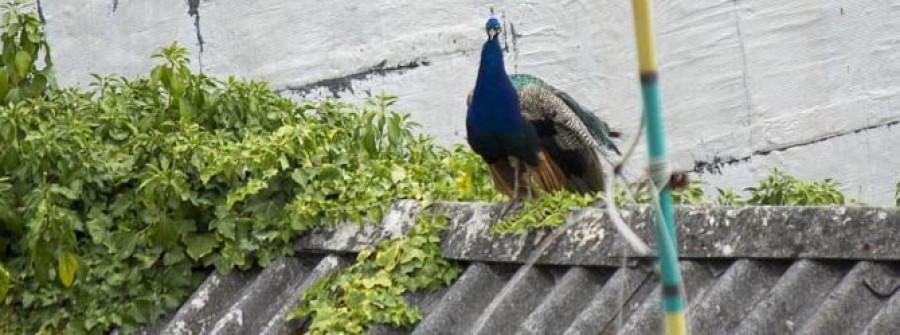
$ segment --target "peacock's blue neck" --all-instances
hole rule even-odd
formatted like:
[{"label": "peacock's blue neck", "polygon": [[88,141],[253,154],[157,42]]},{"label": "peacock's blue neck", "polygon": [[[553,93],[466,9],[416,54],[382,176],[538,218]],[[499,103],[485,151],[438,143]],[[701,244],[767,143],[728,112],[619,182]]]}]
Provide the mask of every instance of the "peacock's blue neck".
[{"label": "peacock's blue neck", "polygon": [[473,95],[472,103],[467,114],[467,123],[471,129],[481,132],[510,132],[516,130],[520,123],[522,117],[518,110],[518,96],[505,70],[502,50],[497,39],[485,41],[482,51],[478,74]]}]

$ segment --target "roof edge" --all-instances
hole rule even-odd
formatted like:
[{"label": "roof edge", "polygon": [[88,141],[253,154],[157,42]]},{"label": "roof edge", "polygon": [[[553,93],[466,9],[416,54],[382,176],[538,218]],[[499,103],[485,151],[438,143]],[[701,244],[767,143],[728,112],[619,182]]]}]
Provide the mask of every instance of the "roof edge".
[{"label": "roof edge", "polygon": [[[681,258],[712,258],[829,259],[900,261],[900,211],[892,207],[798,207],[764,206],[731,207],[709,206],[675,206],[675,215]],[[550,228],[532,230],[526,233],[507,235],[491,234],[491,228],[501,209],[500,205],[480,203],[445,202],[433,205],[427,210],[448,213],[450,227],[444,232],[441,249],[446,258],[469,261],[523,263],[552,232]],[[605,210],[598,208],[585,208],[571,212],[556,241],[551,242],[537,263],[547,265],[620,266],[623,256],[633,257],[622,245],[621,237],[611,224]],[[417,201],[402,200],[394,204],[380,225],[341,224],[334,227],[315,229],[298,240],[295,246],[298,251],[353,253],[371,246],[381,240],[402,235],[409,231],[422,207]],[[650,218],[650,206],[628,206],[620,211],[623,219],[648,245],[655,245],[655,233]]]}]

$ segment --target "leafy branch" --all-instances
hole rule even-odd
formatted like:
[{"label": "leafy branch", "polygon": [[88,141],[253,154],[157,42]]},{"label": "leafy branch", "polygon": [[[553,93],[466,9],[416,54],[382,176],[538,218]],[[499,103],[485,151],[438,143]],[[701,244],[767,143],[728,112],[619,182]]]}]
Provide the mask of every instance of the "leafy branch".
[{"label": "leafy branch", "polygon": [[304,293],[300,306],[288,316],[288,320],[300,317],[310,317],[309,334],[330,334],[334,333],[361,334],[372,324],[389,324],[395,327],[411,327],[422,317],[417,309],[403,300],[403,294],[423,289],[431,289],[450,284],[461,272],[461,268],[442,257],[438,232],[446,228],[446,216],[440,215],[436,217],[419,216],[417,225],[404,237],[392,239],[378,244],[375,248],[362,251],[357,255],[356,263],[319,281]]}]

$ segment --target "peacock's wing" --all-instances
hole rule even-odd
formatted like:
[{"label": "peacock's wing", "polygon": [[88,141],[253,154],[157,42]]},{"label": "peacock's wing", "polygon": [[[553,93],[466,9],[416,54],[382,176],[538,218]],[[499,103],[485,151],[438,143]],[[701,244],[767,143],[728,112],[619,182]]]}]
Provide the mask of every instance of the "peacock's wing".
[{"label": "peacock's wing", "polygon": [[527,74],[514,74],[509,76],[510,80],[513,86],[517,92],[521,92],[524,87],[528,85],[536,85],[544,88],[553,89],[551,86],[541,79],[533,75]]},{"label": "peacock's wing", "polygon": [[619,150],[611,138],[614,135],[607,123],[602,120],[593,113],[589,111],[574,100],[569,94],[550,85],[541,79],[535,76],[527,74],[515,74],[509,76],[511,81],[517,92],[521,95],[523,90],[528,86],[536,86],[550,91],[565,103],[587,130],[597,143],[601,144],[608,149],[618,154],[621,154]]},{"label": "peacock's wing", "polygon": [[608,149],[620,155],[621,153],[611,138],[612,133],[607,123],[598,118],[595,114],[588,111],[580,105],[570,96],[566,93],[562,91],[554,89],[554,93],[568,105],[582,122],[594,138]]},{"label": "peacock's wing", "polygon": [[571,188],[583,192],[601,191],[603,187],[603,175],[598,155],[602,142],[597,139],[583,120],[568,102],[554,91],[551,87],[533,83],[523,84],[519,92],[519,108],[522,115],[534,125],[544,148],[566,175]]}]

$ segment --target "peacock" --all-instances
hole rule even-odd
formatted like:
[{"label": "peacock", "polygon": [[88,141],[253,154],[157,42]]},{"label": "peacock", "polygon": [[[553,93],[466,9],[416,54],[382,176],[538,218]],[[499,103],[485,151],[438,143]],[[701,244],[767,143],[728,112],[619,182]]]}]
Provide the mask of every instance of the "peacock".
[{"label": "peacock", "polygon": [[483,45],[475,87],[468,96],[466,121],[467,141],[471,148],[487,163],[495,185],[499,191],[512,199],[511,206],[523,199],[530,199],[542,193],[566,190],[581,193],[603,190],[604,180],[598,153],[602,150],[617,154],[621,154],[611,138],[616,136],[606,123],[580,105],[569,95],[533,75],[523,74],[508,75],[505,69],[503,54],[499,40],[501,25],[499,20],[492,16],[486,23],[487,40]]}]

